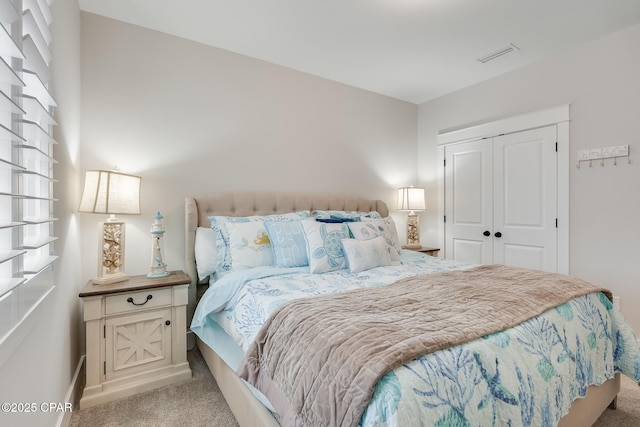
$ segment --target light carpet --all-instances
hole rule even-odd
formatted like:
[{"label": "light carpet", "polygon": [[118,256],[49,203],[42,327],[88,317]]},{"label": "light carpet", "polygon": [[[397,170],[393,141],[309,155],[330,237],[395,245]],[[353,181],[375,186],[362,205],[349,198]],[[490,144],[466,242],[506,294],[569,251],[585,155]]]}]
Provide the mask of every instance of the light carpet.
[{"label": "light carpet", "polygon": [[199,351],[196,347],[195,349],[187,352],[187,356],[192,372],[192,378],[187,380],[135,395],[80,410],[73,410],[70,427],[122,427],[126,426],[147,427],[200,427],[204,426],[231,427],[238,426],[223,396]]},{"label": "light carpet", "polygon": [[[126,398],[116,400],[81,410],[74,410],[71,420],[71,427],[119,427],[123,426],[150,427],[189,427],[194,426],[237,427],[238,425],[234,418],[198,349],[187,352],[192,374],[192,379]],[[627,377],[622,376],[621,391],[618,397],[618,407],[615,411],[607,409],[593,427],[640,427],[640,387]]]}]

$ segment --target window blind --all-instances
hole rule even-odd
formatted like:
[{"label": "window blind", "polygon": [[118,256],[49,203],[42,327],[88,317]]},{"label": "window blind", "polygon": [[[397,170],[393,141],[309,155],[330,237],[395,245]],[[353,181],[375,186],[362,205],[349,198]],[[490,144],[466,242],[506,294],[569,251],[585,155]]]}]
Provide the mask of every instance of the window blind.
[{"label": "window blind", "polygon": [[53,264],[55,260],[54,244],[53,183],[54,147],[56,143],[52,136],[53,127],[57,125],[53,117],[56,104],[49,90],[52,36],[49,28],[51,21],[50,0],[0,0],[0,344],[4,341],[53,289]]}]

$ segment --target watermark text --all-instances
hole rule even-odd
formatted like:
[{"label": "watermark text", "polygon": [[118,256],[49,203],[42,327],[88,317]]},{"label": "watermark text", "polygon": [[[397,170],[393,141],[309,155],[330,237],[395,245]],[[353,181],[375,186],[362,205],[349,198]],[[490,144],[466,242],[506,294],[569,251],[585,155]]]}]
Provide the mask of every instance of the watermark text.
[{"label": "watermark text", "polygon": [[43,403],[27,402],[5,402],[0,405],[0,411],[4,413],[28,413],[45,412],[49,413],[72,412],[72,404],[68,402],[47,402]]}]

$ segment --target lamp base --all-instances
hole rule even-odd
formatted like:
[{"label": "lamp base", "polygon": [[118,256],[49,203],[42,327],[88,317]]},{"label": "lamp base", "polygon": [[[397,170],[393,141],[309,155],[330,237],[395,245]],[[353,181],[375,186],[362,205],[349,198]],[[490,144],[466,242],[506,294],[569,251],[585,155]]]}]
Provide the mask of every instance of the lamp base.
[{"label": "lamp base", "polygon": [[91,280],[93,284],[107,284],[121,282],[127,280],[129,276],[124,272],[125,249],[124,245],[125,237],[125,223],[114,218],[110,218],[106,221],[99,223],[100,237],[98,244],[98,270],[97,277]]},{"label": "lamp base", "polygon": [[407,249],[419,249],[422,247],[420,242],[419,219],[418,215],[412,211],[407,217],[407,241],[405,247]]},{"label": "lamp base", "polygon": [[124,273],[113,273],[115,274],[110,274],[92,279],[93,284],[101,285],[115,283],[128,280],[129,276]]}]

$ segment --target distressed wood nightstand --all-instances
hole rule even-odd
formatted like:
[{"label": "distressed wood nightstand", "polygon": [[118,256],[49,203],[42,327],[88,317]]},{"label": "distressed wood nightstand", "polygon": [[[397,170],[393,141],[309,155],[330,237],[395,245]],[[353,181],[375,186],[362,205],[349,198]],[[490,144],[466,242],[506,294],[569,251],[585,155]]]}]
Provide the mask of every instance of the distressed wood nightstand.
[{"label": "distressed wood nightstand", "polygon": [[407,248],[403,246],[402,245],[402,249],[412,250],[415,251],[425,253],[431,256],[437,257],[440,249],[438,248],[427,247],[423,246],[419,248]]},{"label": "distressed wood nightstand", "polygon": [[173,271],[168,277],[154,279],[148,278],[144,275],[131,277],[126,281],[104,285],[95,285],[89,282],[79,294],[83,301],[86,326],[86,383],[80,403],[80,409],[190,378],[191,372],[186,355],[186,309],[190,278],[183,271]]}]

